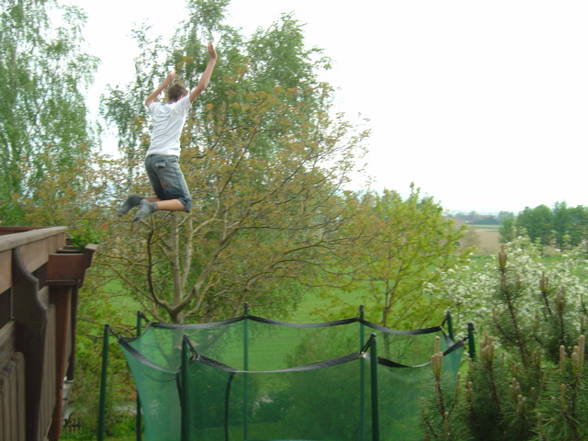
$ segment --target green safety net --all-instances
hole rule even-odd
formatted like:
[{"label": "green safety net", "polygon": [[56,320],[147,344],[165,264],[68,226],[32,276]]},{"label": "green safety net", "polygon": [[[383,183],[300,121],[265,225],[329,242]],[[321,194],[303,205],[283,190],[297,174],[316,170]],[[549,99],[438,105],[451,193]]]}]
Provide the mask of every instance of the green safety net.
[{"label": "green safety net", "polygon": [[274,321],[248,315],[220,322],[192,325],[150,324],[139,338],[119,340],[137,385],[143,416],[145,441],[247,441],[260,440],[369,441],[422,440],[419,405],[423,396],[431,392],[432,373],[429,361],[434,351],[435,339],[439,336],[444,354],[443,368],[446,378],[455,379],[463,350],[463,342],[452,342],[440,326],[412,331],[394,331],[357,318],[324,323],[302,325]]}]

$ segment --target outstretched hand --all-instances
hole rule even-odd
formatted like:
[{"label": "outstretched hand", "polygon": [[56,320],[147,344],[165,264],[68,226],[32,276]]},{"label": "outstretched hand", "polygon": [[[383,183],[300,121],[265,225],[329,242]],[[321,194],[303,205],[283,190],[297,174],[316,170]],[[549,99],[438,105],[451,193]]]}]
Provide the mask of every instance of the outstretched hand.
[{"label": "outstretched hand", "polygon": [[175,78],[176,77],[176,73],[173,71],[166,76],[165,83],[168,87],[170,85]]},{"label": "outstretched hand", "polygon": [[212,42],[208,42],[208,49],[209,59],[206,67],[199,81],[197,86],[190,92],[189,98],[192,103],[208,85],[210,81],[217,59],[217,54]]},{"label": "outstretched hand", "polygon": [[176,73],[172,70],[166,77],[162,83],[148,96],[144,102],[145,105],[148,106],[155,101],[160,93],[165,89],[170,86],[170,85],[176,76]]},{"label": "outstretched hand", "polygon": [[209,42],[208,45],[208,50],[209,58],[211,59],[215,59],[216,61],[217,55],[217,54],[212,42]]}]

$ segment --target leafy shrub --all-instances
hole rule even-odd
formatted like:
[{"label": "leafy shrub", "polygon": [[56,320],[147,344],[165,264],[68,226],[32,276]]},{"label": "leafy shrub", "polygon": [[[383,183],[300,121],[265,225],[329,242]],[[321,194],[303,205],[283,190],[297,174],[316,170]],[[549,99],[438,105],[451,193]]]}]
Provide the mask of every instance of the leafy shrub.
[{"label": "leafy shrub", "polygon": [[[435,389],[422,415],[428,440],[479,441],[495,441],[509,439],[520,441],[579,441],[588,439],[588,368],[585,360],[587,311],[586,307],[587,291],[578,274],[586,263],[579,249],[559,253],[557,260],[548,261],[542,257],[537,246],[526,239],[518,239],[505,246],[493,268],[486,264],[477,272],[461,273],[465,276],[461,281],[458,272],[443,274],[444,286],[463,319],[468,316],[476,318],[486,332],[481,344],[478,358],[469,362],[466,381],[459,385],[457,393],[441,383]],[[450,413],[442,405],[451,393],[463,399],[453,399]],[[440,287],[428,287],[434,291]]]}]

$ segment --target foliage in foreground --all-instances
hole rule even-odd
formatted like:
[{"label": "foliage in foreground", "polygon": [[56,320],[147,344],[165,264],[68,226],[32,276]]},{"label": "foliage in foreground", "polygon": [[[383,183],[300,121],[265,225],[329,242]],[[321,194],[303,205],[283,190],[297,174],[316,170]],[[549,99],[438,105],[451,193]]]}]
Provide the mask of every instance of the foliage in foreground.
[{"label": "foliage in foreground", "polygon": [[[537,272],[532,256],[521,251],[521,245],[525,244],[531,252],[535,249],[528,241],[520,240],[507,247],[512,253],[500,252],[495,274],[486,274],[494,282],[485,284],[489,291],[479,290],[478,308],[484,308],[481,317],[486,333],[481,343],[478,358],[469,361],[466,378],[455,391],[438,383],[433,398],[424,411],[423,420],[429,440],[480,441],[495,441],[509,439],[536,441],[580,441],[588,438],[588,365],[585,358],[587,313],[584,291],[566,268],[578,256],[570,255],[563,256],[558,269],[560,279],[555,278],[546,268]],[[449,403],[442,407],[439,403]]]},{"label": "foliage in foreground", "polygon": [[[579,329],[581,318],[587,311],[588,287],[585,282],[587,263],[584,249],[580,247],[567,250],[554,251],[549,258],[543,255],[541,246],[532,242],[526,237],[518,237],[511,242],[505,244],[500,258],[506,261],[472,258],[463,265],[442,272],[436,282],[428,284],[425,289],[430,295],[447,297],[456,323],[456,328],[464,328],[467,322],[473,322],[481,333],[496,335],[497,327],[501,326],[499,318],[515,310],[518,321],[517,326],[528,335],[532,335],[536,326],[540,335],[545,334],[545,326],[540,326],[541,322],[552,323],[555,316],[557,299],[560,294],[565,300],[569,316],[563,326]],[[514,290],[505,292],[506,298],[497,297],[500,287],[507,281]],[[551,352],[558,354],[558,341],[543,342],[551,346]],[[564,343],[569,346],[571,342],[568,338]],[[553,359],[557,361],[557,354]]]}]

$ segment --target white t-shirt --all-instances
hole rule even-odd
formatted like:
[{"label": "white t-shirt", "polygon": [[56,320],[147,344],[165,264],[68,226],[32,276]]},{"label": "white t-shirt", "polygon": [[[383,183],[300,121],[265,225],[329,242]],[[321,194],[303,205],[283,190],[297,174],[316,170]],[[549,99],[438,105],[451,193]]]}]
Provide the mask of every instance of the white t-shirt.
[{"label": "white t-shirt", "polygon": [[155,101],[148,106],[148,111],[151,117],[151,143],[146,155],[154,154],[169,155],[180,156],[180,137],[191,103],[189,99],[189,95],[188,95],[173,103],[163,103]]}]

